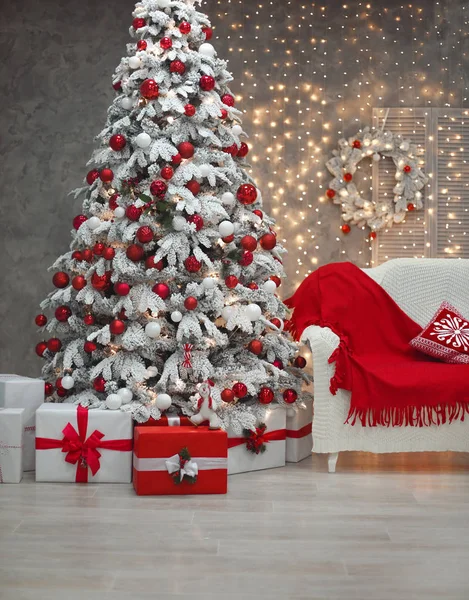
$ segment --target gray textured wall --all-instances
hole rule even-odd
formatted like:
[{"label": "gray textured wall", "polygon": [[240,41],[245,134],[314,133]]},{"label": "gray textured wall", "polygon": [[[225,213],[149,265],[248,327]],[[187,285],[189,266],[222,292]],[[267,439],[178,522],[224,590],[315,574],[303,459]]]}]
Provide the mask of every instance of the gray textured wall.
[{"label": "gray textured wall", "polygon": [[[344,3],[330,0],[326,3],[291,1],[259,4],[241,0],[208,0],[204,5],[216,28],[219,54],[229,59],[236,80],[232,89],[243,96],[246,130],[251,133],[255,174],[266,193],[267,204],[280,221],[280,235],[289,241],[290,255],[286,264],[290,279],[284,290],[292,289],[314,265],[346,257],[365,265],[369,250],[361,231],[355,231],[345,240],[338,238],[339,208],[318,202],[322,183],[328,180],[317,174],[341,131],[351,135],[370,120],[372,106],[467,106],[467,27],[468,3],[459,0],[421,1],[411,9],[394,0]],[[80,184],[96,133],[100,130],[113,95],[109,78],[125,50],[133,0],[118,0],[105,4],[89,0],[70,2],[66,0],[2,0],[0,83],[1,87],[0,146],[2,181],[2,209],[0,217],[1,270],[0,323],[0,371],[36,374],[41,366],[33,351],[37,338],[33,321],[40,301],[52,287],[47,267],[68,247],[71,219],[80,209],[66,194]]]}]

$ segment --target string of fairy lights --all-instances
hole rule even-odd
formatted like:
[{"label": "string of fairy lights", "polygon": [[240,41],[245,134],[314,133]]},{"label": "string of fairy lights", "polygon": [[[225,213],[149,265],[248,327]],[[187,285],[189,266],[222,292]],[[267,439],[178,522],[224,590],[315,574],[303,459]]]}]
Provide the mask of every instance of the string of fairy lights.
[{"label": "string of fairy lights", "polygon": [[[303,2],[297,0],[254,2],[243,0],[207,0],[203,5],[215,28],[216,46],[221,56],[228,59],[235,78],[232,87],[245,114],[245,129],[250,135],[252,173],[262,190],[267,209],[277,220],[277,233],[290,252],[284,263],[289,277],[282,293],[289,294],[316,266],[335,260],[351,260],[361,266],[371,266],[372,243],[367,232],[356,228],[346,237],[340,232],[340,209],[324,197],[330,178],[324,166],[340,137],[353,135],[362,127],[372,124],[372,109],[384,107],[457,109],[467,107],[469,102],[467,70],[469,57],[469,2],[461,0],[434,0],[405,3],[389,0],[338,2]],[[459,115],[439,113],[438,129],[438,161],[441,171],[437,188],[428,191],[436,196],[430,210],[418,216],[427,228],[433,226],[429,219],[438,217],[438,237],[431,248],[426,244],[426,255],[469,256],[469,241],[464,245],[465,225],[469,232],[469,212],[469,174],[466,169],[469,158],[469,124],[465,123],[465,110]],[[359,185],[371,188],[371,166],[362,160]],[[409,226],[400,225],[403,241],[403,255],[408,255]],[[427,131],[427,143],[434,143],[431,134]],[[379,242],[385,245],[386,236],[382,233]]]}]

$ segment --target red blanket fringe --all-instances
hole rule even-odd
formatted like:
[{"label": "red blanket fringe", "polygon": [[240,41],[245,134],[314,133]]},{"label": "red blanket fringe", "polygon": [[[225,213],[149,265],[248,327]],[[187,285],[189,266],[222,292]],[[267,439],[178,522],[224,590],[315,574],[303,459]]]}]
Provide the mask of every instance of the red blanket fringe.
[{"label": "red blanket fringe", "polygon": [[350,408],[345,424],[355,425],[358,420],[363,427],[374,427],[378,426],[389,427],[399,427],[403,426],[420,427],[425,427],[433,425],[442,425],[448,423],[450,424],[455,421],[465,421],[465,413],[469,413],[469,402],[459,402],[451,404],[442,404],[438,406],[407,406],[403,408],[389,407],[379,409],[369,408],[366,409]]}]

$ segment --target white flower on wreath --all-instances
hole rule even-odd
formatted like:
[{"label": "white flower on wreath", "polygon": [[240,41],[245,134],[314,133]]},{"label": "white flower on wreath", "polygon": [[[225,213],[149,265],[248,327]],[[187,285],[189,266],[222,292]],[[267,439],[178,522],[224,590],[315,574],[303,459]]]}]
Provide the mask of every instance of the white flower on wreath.
[{"label": "white flower on wreath", "polygon": [[[374,232],[391,227],[395,223],[403,222],[408,211],[423,209],[423,195],[421,191],[429,180],[420,167],[417,147],[411,141],[389,131],[366,127],[350,139],[339,139],[339,148],[333,151],[333,158],[326,163],[327,168],[333,177],[326,192],[327,197],[336,204],[341,205],[343,222],[360,227],[367,226]],[[396,166],[394,197],[382,197],[375,203],[371,199],[363,197],[354,182],[354,176],[361,161],[366,158],[379,160],[383,157],[390,157]]]}]

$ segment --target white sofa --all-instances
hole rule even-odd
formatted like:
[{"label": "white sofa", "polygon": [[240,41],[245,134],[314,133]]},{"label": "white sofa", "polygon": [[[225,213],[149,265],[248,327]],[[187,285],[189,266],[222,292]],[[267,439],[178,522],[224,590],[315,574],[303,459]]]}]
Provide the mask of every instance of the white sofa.
[{"label": "white sofa", "polygon": [[[328,359],[338,344],[339,339],[330,329],[312,326],[304,330],[302,340],[310,345],[313,357],[315,387],[314,392],[313,452],[329,454],[328,464],[330,472],[334,472],[340,451],[362,451],[378,453],[434,451],[452,451],[469,452],[469,414],[464,422],[420,428],[408,427],[382,428],[363,427],[358,423],[353,426],[344,424],[350,405],[350,393],[340,389],[336,396],[331,395],[329,388],[330,379],[334,372],[335,364],[328,364]],[[375,268],[363,270],[384,288],[409,317],[422,326],[426,325],[434,315],[443,300],[447,300],[469,318],[469,259],[395,259]],[[376,335],[382,334],[377,322]]]}]

